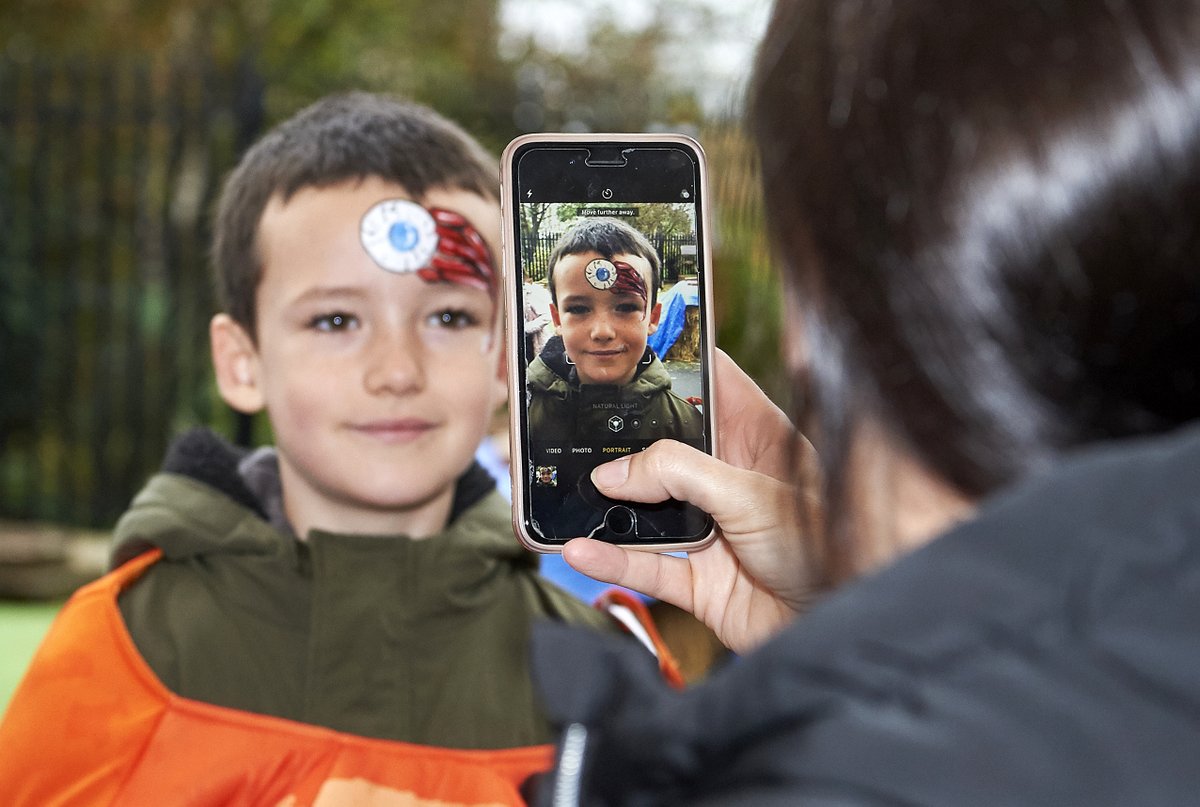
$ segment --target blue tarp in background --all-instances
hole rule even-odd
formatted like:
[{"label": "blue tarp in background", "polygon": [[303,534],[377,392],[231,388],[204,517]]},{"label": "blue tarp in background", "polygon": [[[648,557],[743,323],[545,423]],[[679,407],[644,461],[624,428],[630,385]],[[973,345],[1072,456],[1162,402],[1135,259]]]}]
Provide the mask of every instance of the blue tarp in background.
[{"label": "blue tarp in background", "polygon": [[698,305],[698,288],[694,280],[685,280],[677,283],[670,289],[659,296],[658,302],[662,305],[658,328],[648,339],[647,343],[659,358],[664,358],[682,332],[686,322],[686,307]]}]

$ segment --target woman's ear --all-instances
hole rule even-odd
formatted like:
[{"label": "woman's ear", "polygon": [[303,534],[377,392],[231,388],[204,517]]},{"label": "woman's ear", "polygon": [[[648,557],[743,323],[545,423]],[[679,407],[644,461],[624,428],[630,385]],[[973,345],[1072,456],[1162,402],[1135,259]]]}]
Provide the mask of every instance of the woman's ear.
[{"label": "woman's ear", "polygon": [[248,414],[256,413],[263,408],[265,401],[260,384],[260,362],[254,341],[242,326],[225,313],[214,315],[210,323],[210,342],[217,385],[222,398],[235,410]]},{"label": "woman's ear", "polygon": [[783,360],[791,378],[807,379],[810,373],[808,344],[803,325],[805,315],[798,304],[796,293],[784,294],[784,307]]}]

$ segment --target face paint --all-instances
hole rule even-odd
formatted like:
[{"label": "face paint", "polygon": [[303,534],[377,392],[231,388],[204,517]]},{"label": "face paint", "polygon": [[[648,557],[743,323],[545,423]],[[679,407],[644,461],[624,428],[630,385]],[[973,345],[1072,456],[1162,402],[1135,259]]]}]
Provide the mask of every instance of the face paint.
[{"label": "face paint", "polygon": [[458,283],[479,288],[494,296],[496,288],[496,277],[490,252],[482,237],[466,218],[452,211],[434,208],[429,211],[435,221],[438,238],[437,248],[428,266],[419,270],[418,275],[428,282],[445,282]]},{"label": "face paint", "polygon": [[496,275],[490,251],[481,236],[466,218],[455,212],[438,208],[427,209],[410,200],[392,199],[377,203],[363,217],[360,227],[360,241],[372,260],[386,270],[399,273],[416,272],[424,281],[457,283],[481,289],[494,297],[496,289]]},{"label": "face paint", "polygon": [[[436,223],[438,238],[438,245],[429,265],[418,270],[417,275],[427,282],[457,283],[483,290],[494,300],[496,299],[496,277],[490,251],[482,237],[466,218],[455,212],[434,207],[429,211]],[[489,328],[481,343],[481,353],[487,353],[492,349],[496,335],[494,327]],[[496,324],[497,311],[493,310],[492,325]]]},{"label": "face paint", "polygon": [[616,281],[610,289],[613,294],[626,293],[634,294],[642,298],[644,305],[648,298],[646,286],[641,274],[631,265],[622,261],[612,263],[616,270]]},{"label": "face paint", "polygon": [[641,275],[633,266],[623,261],[611,261],[604,259],[596,259],[587,264],[584,270],[585,276],[590,285],[599,290],[607,290],[615,294],[627,293],[639,296],[643,301],[643,307],[648,300],[645,282]]}]

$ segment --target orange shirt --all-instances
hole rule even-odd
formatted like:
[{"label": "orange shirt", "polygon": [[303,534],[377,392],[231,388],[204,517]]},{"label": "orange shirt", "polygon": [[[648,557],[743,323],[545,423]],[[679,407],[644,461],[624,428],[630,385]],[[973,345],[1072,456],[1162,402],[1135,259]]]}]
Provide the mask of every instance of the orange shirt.
[{"label": "orange shirt", "polygon": [[0,728],[0,791],[6,805],[276,805],[450,807],[457,805],[521,805],[520,783],[552,765],[551,745],[486,751],[445,749],[361,737],[301,723],[220,707],[176,696],[166,689],[141,658],[121,619],[116,596],[160,556],[156,549],[76,592],[56,619],[13,698]]}]

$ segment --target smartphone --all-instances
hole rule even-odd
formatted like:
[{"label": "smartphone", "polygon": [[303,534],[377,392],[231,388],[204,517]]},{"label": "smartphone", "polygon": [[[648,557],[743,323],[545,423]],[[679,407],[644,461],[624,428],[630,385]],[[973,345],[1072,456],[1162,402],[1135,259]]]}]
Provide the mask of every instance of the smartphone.
[{"label": "smartphone", "polygon": [[645,504],[606,498],[592,484],[589,473],[599,464],[644,450],[659,439],[672,438],[715,454],[715,418],[711,376],[713,339],[704,153],[696,140],[678,134],[529,134],[511,141],[502,158],[502,204],[511,422],[514,529],[523,544],[539,552],[558,552],[569,539],[584,536],[648,551],[699,549],[714,537],[712,517],[691,504],[679,501]]}]

